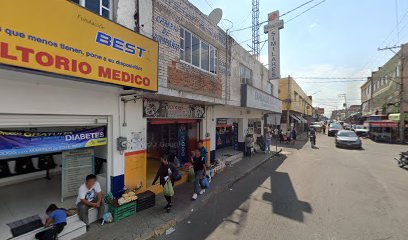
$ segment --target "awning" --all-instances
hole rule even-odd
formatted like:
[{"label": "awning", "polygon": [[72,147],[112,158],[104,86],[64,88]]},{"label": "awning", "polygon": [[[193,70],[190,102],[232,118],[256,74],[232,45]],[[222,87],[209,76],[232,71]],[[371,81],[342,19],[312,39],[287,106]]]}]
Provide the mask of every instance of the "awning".
[{"label": "awning", "polygon": [[385,120],[386,121],[374,121],[369,123],[370,125],[370,127],[384,127],[397,128],[398,126],[398,122]]},{"label": "awning", "polygon": [[307,123],[307,120],[301,116],[298,116],[298,117],[303,123]]},{"label": "awning", "polygon": [[[392,113],[394,114],[390,114],[388,115],[388,119],[394,121],[400,121],[400,113]],[[405,120],[408,119],[408,113],[405,113]]]},{"label": "awning", "polygon": [[299,123],[302,121],[295,115],[291,114],[290,116]]},{"label": "awning", "polygon": [[194,119],[148,119],[148,123],[153,125],[168,124],[185,124],[192,123],[196,123],[200,120]]}]

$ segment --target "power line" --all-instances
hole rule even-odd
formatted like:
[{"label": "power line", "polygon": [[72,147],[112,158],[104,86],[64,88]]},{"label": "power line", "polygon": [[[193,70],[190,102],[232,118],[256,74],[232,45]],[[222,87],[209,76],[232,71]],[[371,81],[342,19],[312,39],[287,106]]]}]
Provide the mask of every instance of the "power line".
[{"label": "power line", "polygon": [[[300,5],[295,8],[288,11],[281,15],[279,16],[282,17],[302,7],[316,0],[310,0]],[[252,24],[251,26],[245,27],[238,29],[230,31],[232,32],[240,31],[252,28]],[[258,24],[261,25],[268,22],[268,20],[264,21]]]},{"label": "power line", "polygon": [[293,20],[304,14],[309,11],[321,4],[325,2],[326,1],[328,0],[323,0],[318,3],[314,5],[302,12],[286,21],[286,23],[288,23]]}]

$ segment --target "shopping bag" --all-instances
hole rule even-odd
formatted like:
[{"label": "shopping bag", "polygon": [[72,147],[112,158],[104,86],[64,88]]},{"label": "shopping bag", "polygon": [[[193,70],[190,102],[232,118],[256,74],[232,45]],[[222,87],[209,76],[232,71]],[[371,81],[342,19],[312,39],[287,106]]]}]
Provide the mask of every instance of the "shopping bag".
[{"label": "shopping bag", "polygon": [[164,195],[166,196],[170,196],[171,198],[174,194],[174,191],[171,181],[166,181],[165,185],[164,186]]},{"label": "shopping bag", "polygon": [[200,184],[203,189],[208,189],[209,187],[209,182],[207,178],[205,176],[204,178],[200,180]]},{"label": "shopping bag", "polygon": [[194,169],[192,168],[189,169],[188,181],[190,182],[194,182],[195,180],[195,176]]}]

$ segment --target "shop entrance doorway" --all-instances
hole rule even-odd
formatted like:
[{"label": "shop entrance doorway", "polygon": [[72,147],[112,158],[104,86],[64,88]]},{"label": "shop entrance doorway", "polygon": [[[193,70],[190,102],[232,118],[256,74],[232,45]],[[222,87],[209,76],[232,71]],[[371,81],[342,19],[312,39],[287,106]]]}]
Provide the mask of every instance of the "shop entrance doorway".
[{"label": "shop entrance doorway", "polygon": [[160,164],[160,158],[165,155],[169,156],[169,160],[174,162],[177,167],[181,167],[187,162],[188,162],[192,152],[196,147],[199,136],[198,132],[199,126],[199,121],[194,119],[148,119],[147,132],[147,187],[150,188]]},{"label": "shop entrance doorway", "polygon": [[[68,209],[75,208],[77,190],[84,180],[84,174],[95,173],[103,191],[107,192],[107,162],[108,156],[107,133],[108,126],[104,124],[93,124],[77,126],[46,126],[42,125],[26,127],[22,126],[3,127],[0,123],[0,212],[0,239],[7,239],[12,237],[10,229],[6,224],[31,216],[38,215],[45,219],[45,210],[49,204],[54,203],[61,207]],[[67,140],[73,140],[70,144]]]}]

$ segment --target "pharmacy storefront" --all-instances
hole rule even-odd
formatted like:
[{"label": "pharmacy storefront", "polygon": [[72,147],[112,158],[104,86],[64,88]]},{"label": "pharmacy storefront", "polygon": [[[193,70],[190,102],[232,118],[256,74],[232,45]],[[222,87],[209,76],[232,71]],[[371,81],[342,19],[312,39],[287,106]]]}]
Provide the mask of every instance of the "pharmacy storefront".
[{"label": "pharmacy storefront", "polygon": [[[45,0],[40,2],[25,0],[3,3],[0,19],[0,118],[0,196],[8,196],[0,198],[0,205],[4,208],[0,222],[0,239],[7,239],[13,236],[7,224],[27,217],[38,215],[44,218],[44,211],[51,202],[68,209],[74,208],[78,187],[85,181],[85,176],[91,173],[96,174],[104,192],[119,190],[118,186],[123,188],[124,166],[123,153],[116,149],[116,140],[123,134],[120,123],[121,96],[124,88],[157,91],[157,66],[158,48],[157,43],[123,27],[92,13],[81,7],[68,1]],[[98,21],[103,27],[103,32],[96,26],[89,23]],[[81,21],[79,14],[90,21]],[[35,18],[31,13],[36,8]],[[52,13],[46,9],[53,9]]]}]

